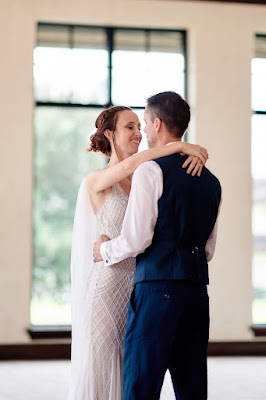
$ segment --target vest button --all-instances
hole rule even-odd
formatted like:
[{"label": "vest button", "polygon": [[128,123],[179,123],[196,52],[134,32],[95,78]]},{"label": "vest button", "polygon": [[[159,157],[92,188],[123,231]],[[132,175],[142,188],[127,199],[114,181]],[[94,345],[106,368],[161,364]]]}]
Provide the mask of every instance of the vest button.
[{"label": "vest button", "polygon": [[167,292],[165,295],[166,300],[167,299],[171,298],[170,297],[170,296]]}]

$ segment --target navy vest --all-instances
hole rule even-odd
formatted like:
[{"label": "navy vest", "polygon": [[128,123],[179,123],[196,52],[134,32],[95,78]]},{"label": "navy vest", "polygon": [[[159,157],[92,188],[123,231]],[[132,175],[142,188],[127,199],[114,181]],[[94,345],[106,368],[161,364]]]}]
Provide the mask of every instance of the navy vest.
[{"label": "navy vest", "polygon": [[186,173],[186,169],[181,168],[186,158],[177,153],[173,155],[153,160],[159,164],[163,174],[163,193],[158,202],[158,217],[151,245],[142,254],[138,255],[135,276],[135,283],[154,280],[187,280],[203,284],[209,284],[208,271],[208,266],[205,253],[205,247],[208,239],[214,227],[216,220],[221,197],[221,187],[219,181],[205,166],[200,177],[194,177]]}]

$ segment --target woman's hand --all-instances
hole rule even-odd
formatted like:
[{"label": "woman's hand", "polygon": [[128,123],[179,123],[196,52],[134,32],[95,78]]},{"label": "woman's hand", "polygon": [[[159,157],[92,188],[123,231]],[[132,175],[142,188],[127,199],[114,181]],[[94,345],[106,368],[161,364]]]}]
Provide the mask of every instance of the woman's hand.
[{"label": "woman's hand", "polygon": [[199,158],[195,156],[189,156],[186,160],[182,166],[182,168],[186,168],[189,164],[189,166],[186,172],[188,173],[186,174],[192,174],[192,176],[195,176],[197,172],[197,176],[200,176],[202,171],[203,166],[204,166],[200,158]]},{"label": "woman's hand", "polygon": [[209,157],[207,149],[204,148],[199,145],[189,144],[191,143],[182,142],[182,153],[180,154],[185,154],[189,156],[193,156],[198,157],[202,162],[204,166]]},{"label": "woman's hand", "polygon": [[195,145],[188,143],[184,142],[182,143],[183,147],[183,150],[181,154],[181,155],[185,155],[186,154],[189,156],[185,162],[184,163],[182,167],[185,168],[189,165],[189,166],[186,172],[189,174],[200,176],[202,171],[202,169],[209,157],[208,154],[207,150],[199,145]]}]

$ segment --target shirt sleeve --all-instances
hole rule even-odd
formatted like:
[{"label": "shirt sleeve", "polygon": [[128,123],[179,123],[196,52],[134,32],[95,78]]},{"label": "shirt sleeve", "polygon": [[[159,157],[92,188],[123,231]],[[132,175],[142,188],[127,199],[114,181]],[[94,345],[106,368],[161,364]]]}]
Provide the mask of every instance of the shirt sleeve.
[{"label": "shirt sleeve", "polygon": [[163,190],[163,178],[162,171],[158,164],[153,161],[149,161],[142,164],[137,168],[133,176],[130,196],[120,236],[112,240],[102,243],[100,248],[100,252],[105,264],[109,266],[130,257],[134,257],[143,252],[151,244],[158,215],[158,201],[162,194]]},{"label": "shirt sleeve", "polygon": [[220,201],[217,218],[213,229],[211,234],[210,235],[205,247],[205,251],[207,262],[211,261],[211,260],[213,257],[216,245],[217,236],[218,224],[218,217],[220,213],[220,210],[222,201]]}]

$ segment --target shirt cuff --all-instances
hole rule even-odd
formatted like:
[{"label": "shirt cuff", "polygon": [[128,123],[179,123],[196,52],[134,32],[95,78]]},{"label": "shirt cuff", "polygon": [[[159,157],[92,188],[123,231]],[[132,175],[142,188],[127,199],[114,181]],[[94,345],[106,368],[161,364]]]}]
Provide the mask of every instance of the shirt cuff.
[{"label": "shirt cuff", "polygon": [[108,254],[107,247],[108,240],[107,242],[103,242],[100,247],[100,253],[103,260],[105,266],[109,266],[111,264],[111,260]]}]

